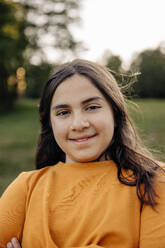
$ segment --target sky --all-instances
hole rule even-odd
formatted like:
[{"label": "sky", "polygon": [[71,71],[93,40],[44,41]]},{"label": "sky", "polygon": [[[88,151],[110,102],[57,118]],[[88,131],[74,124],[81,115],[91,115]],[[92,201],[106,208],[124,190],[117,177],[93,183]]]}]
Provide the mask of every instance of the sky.
[{"label": "sky", "polygon": [[[79,57],[82,58],[104,63],[103,56],[108,54],[119,55],[123,62],[123,67],[127,68],[131,62],[132,58],[145,49],[156,48],[165,41],[165,0],[81,0],[82,4],[80,11],[81,25],[72,27],[73,36],[78,40],[84,43],[87,50],[81,53]],[[46,45],[46,52],[50,61],[53,62],[56,58],[55,53]],[[66,61],[70,59],[66,56]],[[164,47],[165,49],[165,42]]]},{"label": "sky", "polygon": [[165,39],[165,0],[82,0],[82,7],[80,12],[81,22],[81,26],[75,30],[74,35],[76,38],[83,41],[88,49],[88,51],[81,54],[81,58],[84,58],[96,61],[100,60],[103,54],[107,53],[107,50],[111,51],[113,55],[120,55],[125,64],[129,63],[134,55],[148,48],[157,48]]}]

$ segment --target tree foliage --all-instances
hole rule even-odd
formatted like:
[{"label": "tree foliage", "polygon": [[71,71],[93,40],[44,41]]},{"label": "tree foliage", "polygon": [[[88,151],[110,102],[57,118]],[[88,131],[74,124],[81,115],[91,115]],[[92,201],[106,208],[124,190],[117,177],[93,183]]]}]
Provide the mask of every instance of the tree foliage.
[{"label": "tree foliage", "polygon": [[58,59],[57,52],[62,55],[62,60],[64,60],[67,54],[74,54],[83,48],[82,43],[74,38],[72,31],[72,26],[80,21],[79,11],[81,0],[41,0],[37,1],[31,0],[19,0],[24,6],[27,12],[27,26],[25,32],[28,38],[29,44],[29,48],[26,55],[30,58],[35,55],[41,57],[41,60],[46,60],[46,52],[47,48],[53,47],[56,51],[55,55]]},{"label": "tree foliage", "polygon": [[35,98],[40,96],[42,91],[43,85],[48,78],[51,70],[55,65],[50,65],[47,59],[46,52],[51,46],[55,50],[51,50],[55,57],[56,65],[59,61],[62,62],[67,60],[69,56],[73,57],[78,54],[83,47],[82,43],[74,38],[71,29],[73,25],[79,23],[80,19],[79,15],[79,11],[81,0],[42,0],[38,1],[28,0],[30,1],[22,0],[18,0],[21,1],[27,11],[27,19],[28,25],[26,28],[25,32],[28,38],[29,46],[26,52],[26,55],[29,61],[33,62],[35,58],[39,59],[39,64],[32,64],[28,63],[26,66],[27,74],[27,89],[26,96]]},{"label": "tree foliage", "polygon": [[104,56],[103,59],[106,66],[110,71],[115,78],[117,82],[121,88],[121,90],[128,98],[133,96],[134,94],[134,89],[132,86],[137,80],[138,73],[137,72],[133,73],[129,70],[125,70],[122,66],[123,62],[121,57],[118,55],[114,55],[110,52],[107,51]]},{"label": "tree foliage", "polygon": [[40,65],[28,65],[26,69],[26,75],[27,75],[26,79],[28,83],[27,86],[26,96],[30,98],[39,98],[41,95],[42,90],[45,82],[47,81],[51,71],[54,67],[54,65],[52,69],[52,66],[50,64],[42,62]]},{"label": "tree foliage", "polygon": [[156,49],[150,50],[152,49],[145,50],[139,54],[137,56],[134,60],[131,65],[131,70],[137,71],[137,70],[141,72],[141,74],[138,78],[138,82],[135,85],[135,90],[136,94],[138,97],[147,98],[161,98],[165,97],[165,55],[162,50],[161,47],[159,47]]},{"label": "tree foliage", "polygon": [[113,75],[116,79],[119,84],[120,84],[123,78],[120,75],[121,72],[123,72],[122,65],[122,60],[120,56],[118,55],[114,55],[110,52],[106,51],[108,52],[104,55],[104,58],[105,62],[104,62],[107,68],[109,68],[109,69]]},{"label": "tree foliage", "polygon": [[116,55],[111,55],[111,56],[107,58],[106,65],[108,68],[116,72],[121,72],[122,60],[120,56]]},{"label": "tree foliage", "polygon": [[[24,21],[25,15],[24,10],[20,4],[9,0],[5,1],[1,0],[0,3],[0,41],[1,39],[0,46],[0,111],[6,111],[11,108],[16,97],[16,79],[14,79],[15,72],[18,67],[22,64],[24,60],[23,57],[23,53],[27,44],[27,40],[24,34]],[[8,83],[9,75],[10,76],[9,85]]]},{"label": "tree foliage", "polygon": [[[48,61],[46,55],[46,49],[53,46],[57,52],[61,55],[62,60],[64,60],[68,54],[72,55],[79,51],[82,47],[82,43],[74,39],[72,32],[72,25],[78,22],[79,20],[78,12],[81,0],[33,0],[0,0],[0,40],[1,38],[0,47],[0,110],[6,111],[12,108],[14,101],[16,98],[16,81],[15,74],[18,67],[22,66],[26,67],[28,78],[27,77],[28,90],[27,95],[36,96],[40,95],[40,90],[44,82],[45,77],[49,75],[51,66]],[[44,80],[38,80],[39,74],[42,75]],[[56,58],[58,61],[59,57],[55,52]],[[31,71],[32,75],[29,74]]]},{"label": "tree foliage", "polygon": [[130,67],[126,72],[122,67],[122,60],[120,56],[114,55],[111,53],[106,52],[104,56],[104,60],[106,65],[112,72],[118,83],[123,86],[124,93],[128,96],[138,97],[145,98],[165,98],[165,50],[163,44],[155,49],[147,49],[136,55],[132,61]]}]

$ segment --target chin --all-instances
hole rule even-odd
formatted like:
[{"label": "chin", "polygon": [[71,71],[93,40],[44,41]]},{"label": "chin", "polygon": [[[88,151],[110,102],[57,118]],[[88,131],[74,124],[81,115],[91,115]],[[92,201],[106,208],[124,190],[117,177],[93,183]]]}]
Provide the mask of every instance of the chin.
[{"label": "chin", "polygon": [[91,157],[79,158],[75,158],[74,160],[81,163],[92,162],[97,161],[97,159],[101,160],[99,158],[101,157],[97,156],[94,156],[96,157]]}]

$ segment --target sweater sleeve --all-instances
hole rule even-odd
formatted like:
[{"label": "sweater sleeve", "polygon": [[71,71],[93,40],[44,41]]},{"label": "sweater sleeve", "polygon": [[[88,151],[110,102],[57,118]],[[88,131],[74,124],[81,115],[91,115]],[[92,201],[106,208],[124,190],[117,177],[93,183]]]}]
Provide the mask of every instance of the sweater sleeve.
[{"label": "sweater sleeve", "polygon": [[149,206],[144,206],[142,211],[141,220],[140,241],[140,248],[147,248],[145,247],[153,248],[157,247],[161,248],[165,248],[165,180],[163,177],[164,182],[157,182],[156,187],[156,192],[158,196],[157,201],[157,205],[154,210]]},{"label": "sweater sleeve", "polygon": [[26,176],[26,172],[24,172],[19,175],[9,186],[3,194],[1,198],[0,199],[0,246],[1,248],[5,248],[6,247],[6,243],[10,241],[12,237],[17,237],[18,241],[19,240],[21,239],[24,222],[25,215],[26,193],[26,184],[25,180]]}]

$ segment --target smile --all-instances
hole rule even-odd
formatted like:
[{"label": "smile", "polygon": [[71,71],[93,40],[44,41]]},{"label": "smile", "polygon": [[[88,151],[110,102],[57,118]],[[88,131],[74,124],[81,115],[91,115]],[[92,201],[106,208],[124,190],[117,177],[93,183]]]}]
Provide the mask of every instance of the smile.
[{"label": "smile", "polygon": [[70,140],[76,143],[81,143],[79,144],[84,143],[85,143],[96,136],[96,134],[91,136],[86,136],[74,138],[72,139],[73,138],[69,139]]}]

